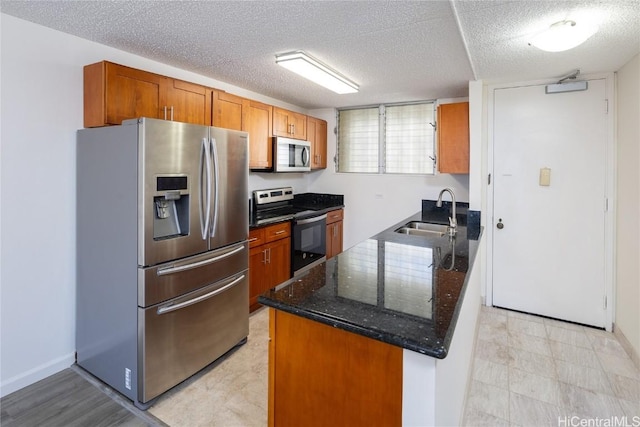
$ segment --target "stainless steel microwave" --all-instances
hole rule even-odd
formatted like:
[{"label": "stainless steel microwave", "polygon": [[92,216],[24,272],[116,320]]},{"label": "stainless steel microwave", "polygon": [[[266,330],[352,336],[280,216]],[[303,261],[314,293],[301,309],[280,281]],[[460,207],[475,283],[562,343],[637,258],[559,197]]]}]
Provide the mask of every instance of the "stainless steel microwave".
[{"label": "stainless steel microwave", "polygon": [[273,137],[274,151],[274,172],[306,172],[311,170],[310,165],[310,160],[311,156],[310,149],[311,147],[308,141],[299,140],[281,137]]}]

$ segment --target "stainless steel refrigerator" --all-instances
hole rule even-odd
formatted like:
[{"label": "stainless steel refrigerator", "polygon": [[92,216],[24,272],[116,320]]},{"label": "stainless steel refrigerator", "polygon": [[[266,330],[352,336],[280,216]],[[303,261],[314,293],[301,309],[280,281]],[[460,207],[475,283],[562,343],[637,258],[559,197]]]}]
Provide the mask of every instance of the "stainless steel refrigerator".
[{"label": "stainless steel refrigerator", "polygon": [[211,363],[235,346],[246,341],[248,333],[248,135],[244,132],[141,117],[116,126],[79,130],[77,136],[77,291],[76,333],[77,364],[129,398],[139,407],[146,409],[153,399]]}]

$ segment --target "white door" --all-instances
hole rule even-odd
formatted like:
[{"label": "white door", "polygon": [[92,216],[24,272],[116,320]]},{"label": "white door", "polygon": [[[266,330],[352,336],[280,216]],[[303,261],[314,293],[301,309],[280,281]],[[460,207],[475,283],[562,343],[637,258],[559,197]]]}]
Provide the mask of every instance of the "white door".
[{"label": "white door", "polygon": [[[497,89],[494,93],[494,118],[493,273],[493,305],[502,307],[600,327],[604,327],[606,319],[605,300],[605,231],[607,168],[607,134],[606,79],[589,80],[587,91],[546,94],[544,85]],[[548,186],[544,181],[548,173]]]}]

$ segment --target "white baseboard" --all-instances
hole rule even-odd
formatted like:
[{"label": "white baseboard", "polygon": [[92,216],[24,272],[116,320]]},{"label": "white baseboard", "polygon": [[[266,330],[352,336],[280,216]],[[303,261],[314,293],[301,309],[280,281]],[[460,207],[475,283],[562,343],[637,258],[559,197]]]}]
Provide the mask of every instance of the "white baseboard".
[{"label": "white baseboard", "polygon": [[636,367],[640,368],[640,356],[626,337],[620,329],[614,324],[613,331],[614,334],[625,350],[632,360]]},{"label": "white baseboard", "polygon": [[44,364],[38,366],[4,381],[0,385],[0,397],[3,397],[56,373],[68,368],[75,363],[75,352],[68,354]]}]

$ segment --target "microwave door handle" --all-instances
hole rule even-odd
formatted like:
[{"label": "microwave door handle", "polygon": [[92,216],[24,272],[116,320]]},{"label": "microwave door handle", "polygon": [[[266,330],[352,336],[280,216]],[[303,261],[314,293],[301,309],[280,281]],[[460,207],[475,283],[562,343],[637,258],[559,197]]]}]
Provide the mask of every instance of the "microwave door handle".
[{"label": "microwave door handle", "polygon": [[309,156],[307,147],[303,147],[301,154],[302,165],[305,166],[308,164]]},{"label": "microwave door handle", "polygon": [[207,139],[203,137],[200,152],[200,164],[199,171],[200,177],[199,181],[200,185],[199,208],[201,233],[203,240],[207,239],[209,227],[209,221],[211,206],[211,199],[210,195],[211,183],[211,172],[210,174],[211,165],[209,151],[209,144]]},{"label": "microwave door handle", "polygon": [[211,229],[210,237],[214,237],[217,229],[219,206],[219,162],[217,150],[217,142],[215,138],[211,138],[211,152],[213,160],[214,185],[213,218]]}]

